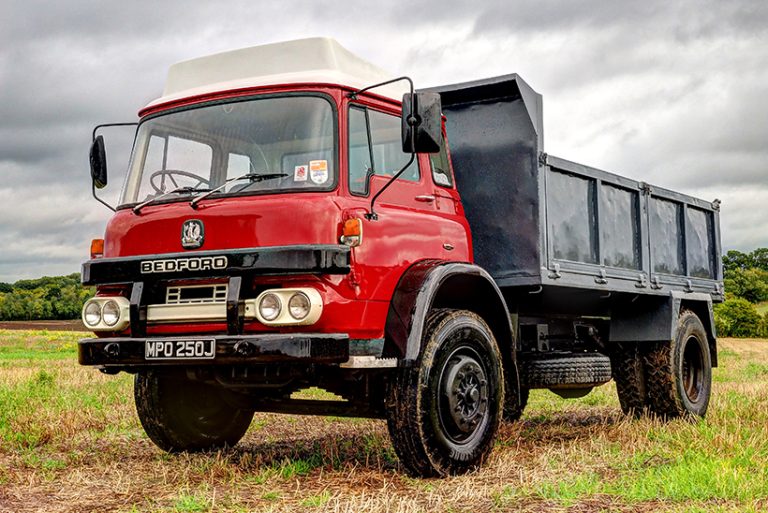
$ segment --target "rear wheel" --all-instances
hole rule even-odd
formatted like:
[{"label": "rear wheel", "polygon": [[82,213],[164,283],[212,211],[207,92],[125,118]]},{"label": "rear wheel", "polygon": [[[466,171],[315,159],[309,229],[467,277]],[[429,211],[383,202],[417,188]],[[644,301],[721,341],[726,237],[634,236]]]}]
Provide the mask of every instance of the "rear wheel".
[{"label": "rear wheel", "polygon": [[425,328],[422,354],[418,367],[400,369],[388,384],[386,404],[388,426],[394,447],[406,470],[413,475],[425,477],[440,476],[463,473],[480,465],[491,451],[501,419],[504,392],[500,354],[491,330],[481,318],[472,312],[459,310],[435,310],[430,314]]},{"label": "rear wheel", "polygon": [[183,373],[173,373],[152,370],[138,373],[135,378],[134,391],[137,412],[141,423],[148,436],[158,447],[169,452],[188,451],[192,452],[211,450],[234,445],[240,440],[247,430],[253,417],[253,412],[232,407],[227,401],[227,390],[187,378]]},{"label": "rear wheel", "polygon": [[686,415],[703,417],[707,410],[711,393],[711,359],[706,332],[699,318],[692,311],[682,310],[679,318],[675,338],[669,342],[662,342],[655,345],[645,358],[648,395],[650,410],[658,415],[671,418]]},{"label": "rear wheel", "polygon": [[618,346],[612,355],[611,360],[613,377],[616,384],[617,393],[622,410],[626,414],[638,417],[646,411],[648,404],[647,391],[643,357],[637,343],[626,343]]}]

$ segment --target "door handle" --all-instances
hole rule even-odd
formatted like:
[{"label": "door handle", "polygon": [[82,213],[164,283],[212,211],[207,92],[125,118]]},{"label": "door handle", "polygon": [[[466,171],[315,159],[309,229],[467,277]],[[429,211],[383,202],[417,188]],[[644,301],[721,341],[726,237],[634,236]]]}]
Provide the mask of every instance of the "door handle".
[{"label": "door handle", "polygon": [[420,195],[415,197],[415,200],[420,202],[429,203],[434,202],[436,198],[435,197],[434,195]]}]

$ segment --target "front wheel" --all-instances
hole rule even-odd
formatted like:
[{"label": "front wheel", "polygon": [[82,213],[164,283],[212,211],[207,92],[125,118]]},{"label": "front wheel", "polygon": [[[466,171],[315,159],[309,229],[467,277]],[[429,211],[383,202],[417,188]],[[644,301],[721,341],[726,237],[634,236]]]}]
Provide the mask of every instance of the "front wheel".
[{"label": "front wheel", "polygon": [[441,476],[463,473],[480,465],[491,451],[501,419],[504,400],[503,377],[499,350],[491,330],[480,317],[470,311],[441,309],[431,312],[425,327],[422,353],[418,366],[399,370],[387,387],[386,409],[388,426],[395,450],[407,471],[413,475],[424,477]]},{"label": "front wheel", "polygon": [[192,452],[211,450],[234,445],[240,440],[247,430],[253,417],[253,412],[232,407],[226,400],[227,390],[187,378],[183,373],[173,373],[152,370],[138,373],[135,378],[134,393],[137,412],[141,423],[149,438],[160,448],[169,452],[187,451]]}]

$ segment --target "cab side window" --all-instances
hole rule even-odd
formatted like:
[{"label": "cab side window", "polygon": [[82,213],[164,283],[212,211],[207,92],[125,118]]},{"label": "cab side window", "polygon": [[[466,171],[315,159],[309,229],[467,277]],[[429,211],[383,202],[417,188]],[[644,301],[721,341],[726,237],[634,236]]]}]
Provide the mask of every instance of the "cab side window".
[{"label": "cab side window", "polygon": [[[373,175],[392,176],[400,170],[410,159],[410,155],[402,152],[401,133],[401,122],[399,117],[363,107],[351,106],[349,110],[349,182],[350,190],[353,194],[364,195],[368,193],[368,178]],[[417,182],[420,177],[417,163],[415,160],[398,179]]]},{"label": "cab side window", "polygon": [[450,188],[453,186],[453,181],[449,159],[446,144],[445,137],[442,137],[440,145],[440,150],[438,153],[430,154],[430,160],[433,180],[435,184],[445,187]]}]

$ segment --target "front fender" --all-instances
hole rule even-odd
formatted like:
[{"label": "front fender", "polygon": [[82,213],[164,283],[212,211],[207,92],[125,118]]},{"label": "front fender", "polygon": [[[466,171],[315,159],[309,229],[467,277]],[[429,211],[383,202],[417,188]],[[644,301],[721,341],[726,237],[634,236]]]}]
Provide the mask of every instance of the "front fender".
[{"label": "front fender", "polygon": [[497,285],[485,270],[473,264],[449,262],[434,260],[424,260],[413,265],[401,277],[393,295],[386,322],[384,356],[397,357],[413,364],[420,357],[425,322],[428,314],[432,308],[453,308],[473,311],[482,317],[490,326],[506,360],[514,362],[514,333],[510,322],[506,303]]}]

